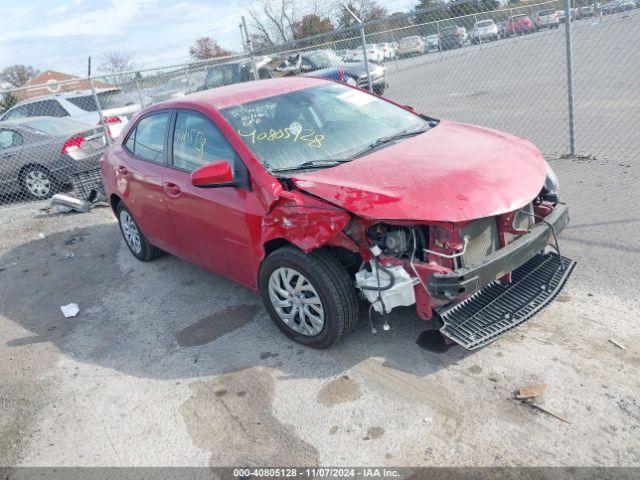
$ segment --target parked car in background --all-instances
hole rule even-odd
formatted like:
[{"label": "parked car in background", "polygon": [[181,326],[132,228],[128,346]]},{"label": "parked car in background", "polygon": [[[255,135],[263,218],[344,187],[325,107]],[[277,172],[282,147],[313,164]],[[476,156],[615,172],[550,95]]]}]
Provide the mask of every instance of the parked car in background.
[{"label": "parked car in background", "polygon": [[346,61],[348,56],[349,50],[343,49],[345,50],[336,50],[335,52],[336,54],[341,60]]},{"label": "parked car in background", "polygon": [[[533,17],[534,21],[535,28],[538,30],[545,28],[558,28],[560,23],[559,13],[554,10],[550,9],[543,10],[537,11]],[[564,22],[564,11],[562,11],[563,16],[562,17]]]},{"label": "parked car in background", "polygon": [[429,35],[423,39],[425,43],[427,52],[439,51],[440,47],[439,40],[439,35],[435,34],[431,35]]},{"label": "parked car in background", "polygon": [[48,117],[25,117],[17,119],[0,122],[0,194],[16,194],[35,199],[46,199],[53,195],[60,186],[69,183],[73,174],[97,169],[99,159],[106,145],[104,129],[99,126],[83,124],[67,117],[62,118]]},{"label": "parked car in background", "polygon": [[397,54],[399,58],[400,57],[414,55],[423,55],[426,51],[426,46],[424,40],[418,35],[401,38],[398,42]]},{"label": "parked car in background", "polygon": [[[481,347],[529,319],[558,295],[576,263],[553,251],[554,240],[569,222],[568,206],[558,200],[558,184],[552,169],[530,141],[491,129],[427,117],[379,97],[348,86],[316,79],[295,77],[232,85],[150,106],[136,117],[121,137],[110,146],[100,161],[105,189],[126,245],[136,260],[151,261],[165,251],[259,292],[274,324],[291,339],[314,348],[328,348],[352,331],[359,319],[360,294],[369,309],[385,314],[400,306],[412,306],[422,320],[437,320],[441,333],[469,350]],[[490,307],[491,314],[478,317],[477,312]]]},{"label": "parked car in background", "polygon": [[[20,102],[0,116],[0,121],[13,120],[29,117],[43,116],[54,117],[68,117],[78,122],[93,125],[100,124],[100,116],[98,106],[91,91],[75,91],[44,96]],[[110,136],[115,137],[119,135],[131,116],[139,111],[143,107],[130,95],[126,95],[116,89],[98,90],[97,95],[104,121],[108,128]]]},{"label": "parked car in background", "polygon": [[580,18],[586,18],[593,17],[594,13],[594,9],[593,5],[588,5],[590,6],[585,6],[578,8],[577,17]]},{"label": "parked car in background", "polygon": [[[382,63],[384,60],[384,53],[382,49],[376,44],[370,44],[366,46],[367,60],[370,62]],[[356,62],[364,62],[364,54],[362,48],[357,48],[352,50],[349,56],[349,61]]]},{"label": "parked car in background", "polygon": [[531,19],[527,15],[523,14],[513,16],[509,17],[506,24],[506,35],[511,36],[520,35],[535,32],[535,27]]},{"label": "parked car in background", "polygon": [[470,34],[470,38],[472,43],[476,43],[494,40],[498,40],[500,37],[498,26],[494,22],[493,20],[483,20],[475,23],[475,24]]},{"label": "parked car in background", "polygon": [[144,96],[149,98],[149,103],[155,103],[173,98],[177,98],[197,91],[202,85],[207,74],[207,71],[201,70],[190,72],[185,74],[184,71],[179,72],[174,76],[163,81],[161,80],[158,86],[146,89],[142,92]]},{"label": "parked car in background", "polygon": [[[344,62],[337,56],[333,50],[326,49],[299,53],[290,57],[280,66],[276,68],[276,73],[286,76],[300,75],[331,80],[345,83],[365,89],[368,88],[367,65],[363,62]],[[387,87],[386,78],[386,70],[384,66],[377,63],[369,62],[369,71],[371,76],[373,91],[378,94],[382,94]]]},{"label": "parked car in background", "polygon": [[441,33],[440,44],[442,49],[445,50],[457,48],[464,46],[468,39],[468,34],[465,28],[454,25],[441,28]]},{"label": "parked car in background", "polygon": [[505,38],[507,35],[506,26],[507,22],[506,20],[501,22],[497,23],[499,34],[501,38]]},{"label": "parked car in background", "polygon": [[[252,68],[250,62],[231,62],[222,64],[215,65],[207,69],[201,85],[194,90],[198,91],[220,87],[222,86],[254,80]],[[269,69],[265,67],[258,67],[258,74],[260,79],[270,78],[271,74]]]},{"label": "parked car in background", "polygon": [[391,60],[395,59],[397,55],[396,50],[396,48],[393,43],[389,42],[390,43],[383,43],[377,44],[378,49],[382,50],[383,56],[383,60]]}]

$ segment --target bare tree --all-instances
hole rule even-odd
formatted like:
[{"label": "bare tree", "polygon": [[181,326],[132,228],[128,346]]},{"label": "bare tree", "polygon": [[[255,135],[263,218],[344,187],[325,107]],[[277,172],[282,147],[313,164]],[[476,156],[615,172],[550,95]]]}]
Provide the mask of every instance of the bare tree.
[{"label": "bare tree", "polygon": [[387,14],[386,9],[380,5],[376,0],[350,0],[346,2],[338,1],[337,4],[337,23],[340,28],[348,27],[353,25],[357,22],[344,6],[346,5],[353,12],[355,13],[362,22],[367,22],[384,18]]},{"label": "bare tree", "polygon": [[134,56],[132,52],[123,48],[121,49],[114,49],[108,50],[103,53],[103,62],[100,64],[99,68],[102,72],[110,74],[120,74],[123,72],[131,71],[137,68],[134,60]]},{"label": "bare tree", "polygon": [[224,49],[213,39],[209,36],[198,38],[190,48],[189,53],[192,58],[196,60],[204,60],[213,58],[224,57],[230,55],[230,52]]},{"label": "bare tree", "polygon": [[33,67],[25,65],[14,65],[4,68],[0,73],[0,82],[5,82],[14,87],[21,87],[38,74],[38,71]]}]

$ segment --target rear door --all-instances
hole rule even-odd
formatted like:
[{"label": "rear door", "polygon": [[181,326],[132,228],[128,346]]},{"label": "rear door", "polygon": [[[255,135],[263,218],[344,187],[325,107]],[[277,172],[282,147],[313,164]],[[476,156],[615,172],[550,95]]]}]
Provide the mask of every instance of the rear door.
[{"label": "rear door", "polygon": [[20,155],[22,147],[23,139],[19,132],[13,129],[7,128],[0,128],[0,194],[4,191],[15,190],[19,188],[18,183],[18,173],[21,165],[20,160]]},{"label": "rear door", "polygon": [[196,110],[177,110],[173,132],[170,159],[164,173],[163,184],[167,205],[178,236],[180,246],[186,258],[212,271],[223,274],[245,285],[255,286],[251,231],[257,231],[264,210],[247,185],[215,188],[196,188],[191,183],[191,172],[204,165],[221,160],[230,163],[235,178],[247,178],[246,169],[230,144],[211,119]]},{"label": "rear door", "polygon": [[170,122],[173,113],[170,109],[152,112],[140,118],[123,143],[122,147],[113,151],[116,182],[126,204],[143,233],[153,245],[175,254],[180,255],[176,233],[170,219],[162,186],[162,176],[167,156],[167,139]]}]

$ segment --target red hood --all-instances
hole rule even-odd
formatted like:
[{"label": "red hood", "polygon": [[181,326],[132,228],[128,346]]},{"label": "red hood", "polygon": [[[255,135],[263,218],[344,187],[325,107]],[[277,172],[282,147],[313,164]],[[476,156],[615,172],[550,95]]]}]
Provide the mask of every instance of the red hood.
[{"label": "red hood", "polygon": [[505,213],[525,206],[541,191],[546,175],[546,164],[540,153],[531,142],[499,131],[442,120],[438,126],[426,133],[407,139],[363,157],[335,167],[297,175],[292,180],[299,188],[364,218],[379,220],[404,220],[458,222]]}]

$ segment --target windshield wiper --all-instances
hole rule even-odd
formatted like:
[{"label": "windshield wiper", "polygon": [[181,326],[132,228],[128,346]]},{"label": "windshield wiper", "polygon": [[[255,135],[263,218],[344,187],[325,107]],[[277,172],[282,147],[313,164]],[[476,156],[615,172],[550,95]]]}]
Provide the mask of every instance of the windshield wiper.
[{"label": "windshield wiper", "polygon": [[375,140],[368,145],[364,148],[356,152],[343,161],[349,161],[364,155],[378,148],[383,145],[400,139],[417,135],[428,131],[430,128],[422,128],[414,130],[404,130],[395,134],[388,136],[379,138]]},{"label": "windshield wiper", "polygon": [[369,146],[369,149],[373,149],[381,145],[404,138],[417,135],[425,132],[429,130],[429,128],[421,128],[414,130],[404,130],[395,134],[384,137],[381,137],[372,142]]},{"label": "windshield wiper", "polygon": [[335,166],[343,162],[345,160],[337,160],[332,159],[328,160],[319,160],[307,161],[300,164],[289,167],[270,169],[270,172],[279,172],[301,170],[312,168],[320,168],[324,167]]}]

